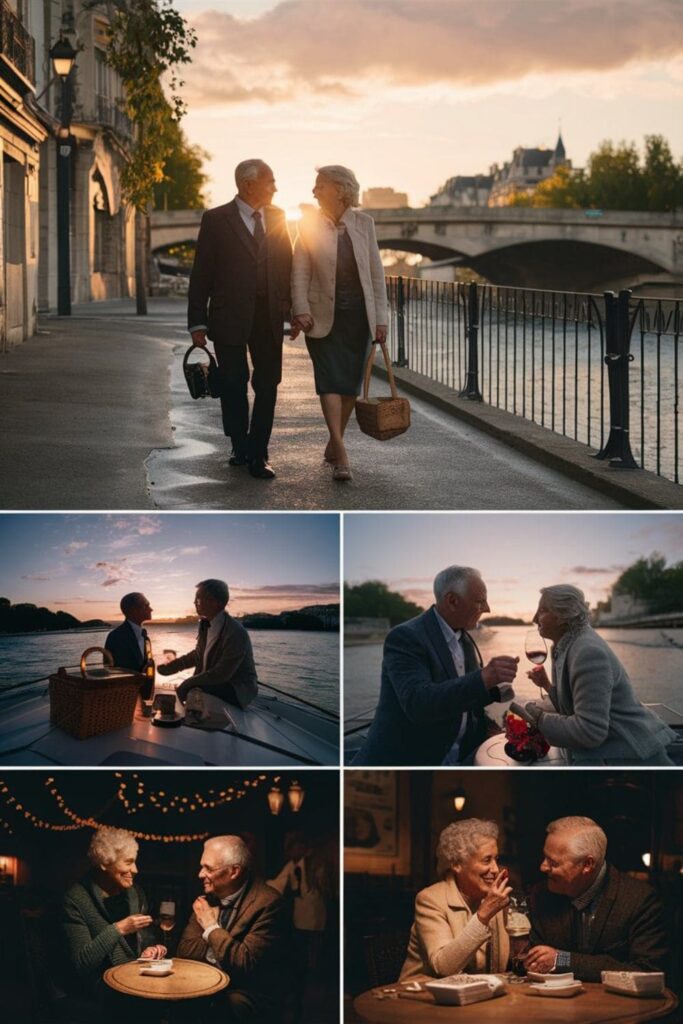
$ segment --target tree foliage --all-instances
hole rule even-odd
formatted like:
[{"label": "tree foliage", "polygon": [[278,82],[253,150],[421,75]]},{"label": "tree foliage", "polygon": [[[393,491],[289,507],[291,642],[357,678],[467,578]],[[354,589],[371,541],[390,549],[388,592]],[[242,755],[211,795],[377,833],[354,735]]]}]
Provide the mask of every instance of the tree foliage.
[{"label": "tree foliage", "polygon": [[586,169],[574,171],[565,166],[559,166],[552,176],[544,180],[531,192],[518,192],[511,198],[510,205],[516,206],[618,210],[635,210],[657,212],[672,212],[683,208],[683,161],[676,164],[668,142],[660,135],[647,135],[645,139],[642,159],[635,143],[604,141],[589,157]]},{"label": "tree foliage", "polygon": [[[186,109],[179,92],[183,82],[178,78],[177,69],[191,60],[190,52],[196,44],[196,36],[179,13],[172,8],[172,0],[125,0],[112,10],[111,33],[107,50],[107,61],[120,76],[124,89],[124,110],[136,126],[136,134],[131,158],[123,171],[122,184],[127,200],[139,211],[144,211],[153,200],[154,186],[163,180],[165,163],[174,148],[174,129]],[[162,85],[162,78],[166,84],[168,99]]]},{"label": "tree foliage", "polygon": [[627,594],[647,602],[652,613],[661,613],[669,611],[679,611],[683,609],[683,561],[666,567],[666,558],[656,553],[649,558],[641,558],[623,572],[614,585],[613,590],[615,594]]},{"label": "tree foliage", "polygon": [[202,209],[208,204],[203,191],[208,181],[208,177],[203,170],[203,163],[210,155],[200,147],[189,143],[178,122],[174,120],[170,123],[169,138],[172,147],[163,164],[163,179],[154,184],[154,210]]},{"label": "tree foliage", "polygon": [[405,599],[401,594],[389,590],[385,583],[378,581],[368,581],[352,587],[345,585],[344,594],[345,617],[367,617],[388,618],[393,626],[419,614],[424,610],[420,606]]}]

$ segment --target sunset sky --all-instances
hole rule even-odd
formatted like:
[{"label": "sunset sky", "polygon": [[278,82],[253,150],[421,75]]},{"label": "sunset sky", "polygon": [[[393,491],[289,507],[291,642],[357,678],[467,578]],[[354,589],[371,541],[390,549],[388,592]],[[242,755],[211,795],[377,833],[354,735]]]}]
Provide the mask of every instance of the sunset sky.
[{"label": "sunset sky", "polygon": [[352,584],[371,579],[381,580],[426,608],[433,602],[432,585],[435,574],[452,563],[477,567],[486,581],[491,614],[519,617],[529,621],[537,608],[539,587],[569,582],[581,588],[592,606],[604,598],[620,573],[640,557],[648,557],[658,551],[669,563],[680,560],[683,549],[683,517],[675,514],[601,513],[574,514],[558,513],[433,513],[380,516],[364,514],[345,518],[344,544],[345,580]]},{"label": "sunset sky", "polygon": [[677,159],[683,155],[683,3],[674,0],[427,0],[175,0],[175,5],[196,28],[199,40],[191,65],[183,70],[188,114],[183,123],[189,139],[210,152],[210,200],[216,206],[234,194],[232,170],[244,157],[259,156],[271,162],[280,189],[275,201],[289,211],[310,198],[316,164],[341,163],[353,167],[362,187],[389,186],[408,193],[411,204],[422,205],[451,175],[487,173],[491,164],[507,161],[517,145],[554,147],[560,124],[568,157],[579,167],[603,139],[643,141],[644,134],[660,133],[668,138]]},{"label": "sunset sky", "polygon": [[83,620],[98,618],[118,620],[120,596],[131,591],[143,591],[151,602],[156,617],[177,617],[194,614],[195,583],[215,576],[228,582],[231,593],[229,608],[234,615],[257,611],[277,612],[310,604],[339,601],[339,549],[337,516],[321,514],[281,515],[232,514],[178,515],[1,515],[0,520],[0,564],[2,568],[1,595],[15,603],[29,602],[55,610],[64,610]]}]

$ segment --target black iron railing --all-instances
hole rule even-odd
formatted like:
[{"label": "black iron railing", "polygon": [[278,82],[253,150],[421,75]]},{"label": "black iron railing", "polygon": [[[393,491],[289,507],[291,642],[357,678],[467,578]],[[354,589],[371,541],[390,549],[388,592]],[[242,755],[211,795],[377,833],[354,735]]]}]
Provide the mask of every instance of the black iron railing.
[{"label": "black iron railing", "polygon": [[[485,402],[595,448],[614,468],[644,467],[679,483],[680,472],[679,411],[680,374],[681,300],[634,300],[629,293],[596,295],[397,278],[388,279],[390,306],[390,342],[395,365],[408,367],[457,391],[462,397]],[[636,353],[631,352],[631,335],[635,332],[641,340]]]},{"label": "black iron railing", "polygon": [[5,0],[0,0],[0,52],[15,68],[21,75],[31,83],[35,85],[35,41]]}]

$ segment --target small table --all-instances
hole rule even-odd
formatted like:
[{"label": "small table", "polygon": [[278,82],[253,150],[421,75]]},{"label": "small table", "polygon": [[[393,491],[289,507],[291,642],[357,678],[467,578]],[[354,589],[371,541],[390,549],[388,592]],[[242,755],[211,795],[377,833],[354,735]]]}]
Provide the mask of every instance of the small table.
[{"label": "small table", "polygon": [[103,978],[106,984],[119,993],[139,998],[174,1001],[211,996],[228,986],[230,979],[223,971],[205,962],[177,958],[173,958],[172,974],[157,977],[140,973],[140,964],[134,961],[112,967],[105,971]]},{"label": "small table", "polygon": [[[511,758],[505,753],[504,748],[507,741],[504,735],[495,735],[483,742],[476,751],[474,759],[474,765],[479,767],[486,766],[523,768],[528,766],[528,763],[518,762]],[[549,767],[561,767],[566,766],[566,760],[560,748],[551,747],[545,757],[531,762],[534,766]]]},{"label": "small table", "polygon": [[[376,1024],[499,1024],[503,1021],[523,1021],[527,1024],[631,1024],[637,1024],[670,1014],[679,1005],[676,996],[667,989],[661,997],[637,998],[607,992],[601,984],[583,982],[584,991],[568,999],[536,996],[529,988],[528,984],[506,984],[504,994],[489,1000],[465,1006],[439,1006],[428,991],[404,993],[405,985],[385,986],[362,993],[353,1002],[354,1009],[362,1020]],[[397,998],[378,999],[374,993],[381,992],[383,988],[397,988],[402,994]],[[418,978],[413,980],[424,981],[429,979]]]}]

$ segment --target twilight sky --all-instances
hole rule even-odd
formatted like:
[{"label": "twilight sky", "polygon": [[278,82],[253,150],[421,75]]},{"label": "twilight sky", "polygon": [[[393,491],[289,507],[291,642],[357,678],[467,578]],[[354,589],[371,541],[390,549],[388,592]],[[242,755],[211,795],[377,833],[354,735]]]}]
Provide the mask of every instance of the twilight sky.
[{"label": "twilight sky", "polygon": [[194,614],[195,583],[214,576],[228,581],[231,593],[229,608],[234,615],[257,611],[276,612],[315,603],[339,601],[339,529],[336,515],[319,514],[220,514],[212,515],[29,514],[0,516],[0,564],[2,568],[1,594],[13,603],[28,602],[71,613],[80,619],[119,619],[119,599],[127,592],[141,590],[148,596],[156,617],[175,617]]},{"label": "twilight sky", "polygon": [[683,548],[683,516],[665,513],[479,513],[364,515],[345,516],[344,541],[344,578],[351,584],[378,578],[426,608],[433,602],[432,585],[435,574],[450,564],[469,565],[480,570],[488,588],[488,601],[493,615],[507,615],[530,620],[537,607],[539,587],[569,582],[581,588],[592,606],[604,598],[620,573],[640,557],[648,557],[656,552],[666,557],[668,563],[680,561]]},{"label": "twilight sky", "polygon": [[183,125],[190,140],[210,151],[211,203],[216,206],[233,196],[233,166],[244,157],[259,156],[271,162],[280,190],[275,202],[289,210],[309,199],[317,164],[342,163],[354,168],[362,187],[389,186],[408,193],[411,204],[422,205],[450,175],[487,173],[491,163],[507,161],[516,145],[554,147],[560,123],[569,159],[579,167],[603,139],[643,141],[644,134],[660,133],[667,137],[677,158],[683,156],[683,2],[674,0],[448,0],[175,0],[175,5],[197,30],[199,41],[191,64],[183,72],[188,113]]}]

